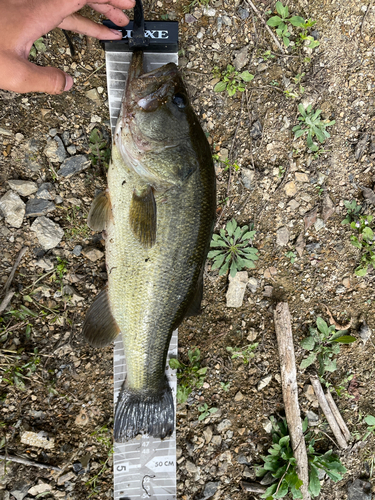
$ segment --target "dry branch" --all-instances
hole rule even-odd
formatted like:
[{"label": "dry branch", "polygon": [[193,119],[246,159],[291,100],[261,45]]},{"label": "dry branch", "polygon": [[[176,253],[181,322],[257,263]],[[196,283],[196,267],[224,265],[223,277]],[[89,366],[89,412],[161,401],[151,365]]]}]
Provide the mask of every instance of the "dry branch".
[{"label": "dry branch", "polygon": [[8,455],[0,455],[0,460],[9,461],[22,464],[24,465],[33,466],[40,468],[58,471],[58,472],[62,471],[62,469],[58,467],[50,465],[44,464],[19,457]]},{"label": "dry branch", "polygon": [[251,0],[246,0],[246,2],[250,5],[253,10],[258,16],[259,18],[265,26],[270,35],[273,39],[276,45],[279,49],[282,54],[285,54],[284,50],[266,22],[262,17],[261,13],[259,11],[252,2]]},{"label": "dry branch", "polygon": [[20,263],[22,258],[28,249],[27,247],[23,247],[20,251],[13,266],[10,274],[4,286],[2,293],[7,294],[8,291],[13,280],[15,272],[18,267]]},{"label": "dry branch", "polygon": [[318,400],[320,406],[329,424],[339,446],[344,449],[348,446],[347,442],[344,436],[328,403],[319,380],[317,376],[313,377],[310,377],[311,383],[313,387]]},{"label": "dry branch", "polygon": [[280,362],[283,397],[287,422],[293,451],[297,466],[297,473],[299,477],[303,482],[301,489],[303,500],[310,500],[310,495],[308,492],[309,476],[308,471],[308,458],[303,433],[298,400],[298,389],[296,377],[296,368],[290,317],[289,308],[287,303],[278,303],[274,312],[274,319],[277,338]]},{"label": "dry branch", "polygon": [[327,401],[336,420],[346,440],[348,441],[351,439],[351,435],[349,430],[338,409],[330,391],[328,390],[327,389],[326,397]]}]

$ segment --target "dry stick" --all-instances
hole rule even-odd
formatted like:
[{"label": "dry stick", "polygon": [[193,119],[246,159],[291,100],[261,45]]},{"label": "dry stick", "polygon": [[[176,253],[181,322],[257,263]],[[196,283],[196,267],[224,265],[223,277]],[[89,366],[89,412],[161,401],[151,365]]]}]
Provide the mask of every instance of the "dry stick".
[{"label": "dry stick", "polygon": [[346,440],[348,441],[351,439],[351,435],[349,430],[338,409],[330,391],[328,390],[327,389],[326,398],[328,403],[337,422]]},{"label": "dry stick", "polygon": [[14,264],[10,274],[4,286],[3,291],[6,294],[9,290],[11,284],[13,280],[15,272],[19,265],[22,258],[28,249],[27,247],[23,247],[20,251]]},{"label": "dry stick", "polygon": [[294,456],[296,460],[298,477],[303,481],[301,488],[301,492],[303,496],[303,500],[310,500],[310,495],[308,492],[309,476],[308,471],[308,458],[303,433],[298,400],[298,389],[296,377],[296,367],[290,316],[288,303],[282,302],[277,304],[274,313],[274,320],[279,352],[281,374],[283,398],[287,422]]},{"label": "dry stick", "polygon": [[329,424],[339,446],[344,449],[348,446],[347,442],[341,431],[339,426],[333,414],[324,394],[322,387],[318,378],[316,377],[310,377],[310,380],[318,400],[320,406]]},{"label": "dry stick", "polygon": [[15,291],[11,290],[12,291],[8,291],[5,296],[0,305],[0,314],[4,311],[10,302],[15,293]]},{"label": "dry stick", "polygon": [[40,468],[53,470],[61,472],[62,470],[61,468],[36,462],[30,460],[8,455],[0,455],[0,460],[10,461],[26,465],[33,466]]},{"label": "dry stick", "polygon": [[254,11],[259,17],[262,22],[265,26],[267,30],[273,39],[275,43],[279,49],[282,54],[284,54],[285,53],[282,47],[277,39],[267,24],[263,19],[260,12],[259,11],[252,2],[251,0],[246,0],[246,1],[251,7]]}]

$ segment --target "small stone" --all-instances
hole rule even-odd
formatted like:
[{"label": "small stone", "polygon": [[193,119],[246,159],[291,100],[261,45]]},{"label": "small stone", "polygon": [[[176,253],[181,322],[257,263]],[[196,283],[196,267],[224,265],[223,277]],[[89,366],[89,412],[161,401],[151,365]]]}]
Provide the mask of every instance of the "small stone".
[{"label": "small stone", "polygon": [[90,163],[89,158],[85,155],[78,155],[66,159],[61,166],[60,170],[58,171],[58,175],[65,178],[69,178],[74,175],[89,167]]},{"label": "small stone", "polygon": [[318,231],[324,227],[325,227],[325,224],[323,220],[319,218],[318,217],[314,225],[316,231]]},{"label": "small stone", "polygon": [[336,293],[338,295],[340,295],[345,293],[346,291],[346,290],[345,286],[339,286],[338,288],[337,286]]},{"label": "small stone", "polygon": [[77,256],[80,256],[81,255],[82,247],[81,245],[76,245],[72,251],[73,254]]},{"label": "small stone", "polygon": [[77,150],[76,146],[75,145],[71,145],[67,147],[67,152],[71,155],[75,155]]},{"label": "small stone", "polygon": [[253,188],[252,184],[254,177],[254,170],[244,168],[242,169],[241,170],[241,176],[243,184],[246,189],[250,189],[252,186]]},{"label": "small stone", "polygon": [[306,416],[308,420],[309,426],[314,426],[318,425],[319,421],[319,416],[315,413],[312,411],[307,411],[306,414]]},{"label": "small stone", "polygon": [[238,14],[241,20],[246,20],[248,18],[250,14],[248,9],[240,7],[238,10]]},{"label": "small stone", "polygon": [[100,105],[101,103],[101,99],[97,89],[95,88],[94,88],[85,92],[86,97],[95,103],[95,104]]},{"label": "small stone", "polygon": [[269,286],[265,286],[264,289],[263,296],[268,297],[272,297],[273,291],[273,287],[268,285]]},{"label": "small stone", "polygon": [[82,250],[82,254],[91,261],[94,262],[95,262],[103,258],[104,257],[104,253],[94,247],[88,247]]},{"label": "small stone", "polygon": [[74,462],[72,468],[73,466],[73,469],[74,473],[78,474],[83,468],[81,463],[79,462]]},{"label": "small stone", "polygon": [[263,428],[264,428],[265,432],[270,433],[272,432],[272,422],[268,420],[262,424]]},{"label": "small stone", "polygon": [[306,399],[311,402],[314,407],[318,407],[319,405],[318,401],[313,388],[312,385],[308,385],[305,390],[305,395]]},{"label": "small stone", "polygon": [[204,7],[203,10],[203,15],[210,17],[214,17],[216,14],[216,10],[213,8],[208,7]]},{"label": "small stone", "polygon": [[203,499],[201,500],[207,500],[211,498],[216,492],[217,491],[220,484],[219,480],[218,482],[210,482],[206,483],[203,493]]},{"label": "small stone", "polygon": [[55,137],[57,133],[58,132],[56,128],[52,128],[49,130],[49,134],[51,137]]},{"label": "small stone", "polygon": [[288,206],[292,209],[290,210],[295,210],[300,206],[300,202],[299,204],[295,199],[292,199],[288,204]]},{"label": "small stone", "polygon": [[54,448],[54,438],[48,436],[48,434],[42,431],[38,433],[33,432],[29,431],[24,431],[21,436],[21,443],[31,446],[39,447],[44,449],[48,449],[50,450]]},{"label": "small stone", "polygon": [[235,277],[229,276],[229,285],[228,290],[226,296],[226,303],[227,307],[241,307],[242,305],[248,279],[248,275],[247,271],[241,271],[236,273]]},{"label": "small stone", "polygon": [[198,20],[191,14],[187,13],[186,15],[185,13],[185,23],[190,24],[195,22]]},{"label": "small stone", "polygon": [[315,224],[316,220],[317,220],[318,206],[316,206],[311,210],[305,213],[304,220],[305,226],[305,230],[306,230],[314,224]]},{"label": "small stone", "polygon": [[60,163],[64,161],[67,155],[64,145],[61,139],[56,135],[53,140],[49,140],[44,150],[44,153],[47,157],[52,162]]},{"label": "small stone", "polygon": [[33,496],[36,496],[52,490],[52,486],[46,483],[41,483],[37,485],[32,487],[27,493]]},{"label": "small stone", "polygon": [[235,401],[237,402],[242,401],[244,397],[242,393],[240,392],[242,391],[238,391],[234,398]]},{"label": "small stone", "polygon": [[64,235],[64,231],[60,226],[44,216],[42,216],[35,219],[30,229],[35,232],[39,242],[42,246],[44,250],[55,248],[60,242]]},{"label": "small stone", "polygon": [[249,60],[249,44],[238,51],[233,63],[234,66],[237,71],[239,71],[246,66]]},{"label": "small stone", "polygon": [[19,195],[10,190],[1,197],[0,202],[0,210],[5,218],[6,223],[10,225],[11,227],[20,228],[22,224],[25,213],[25,203],[20,199]]},{"label": "small stone", "polygon": [[102,119],[101,116],[97,115],[92,115],[91,119],[91,123],[101,123]]},{"label": "small stone", "polygon": [[222,439],[220,435],[215,435],[214,437],[213,435],[212,442],[211,440],[213,446],[218,447],[221,445],[222,441]]},{"label": "small stone", "polygon": [[297,239],[295,248],[299,256],[301,257],[305,248],[306,244],[304,236],[304,232],[302,231],[299,235]]},{"label": "small stone", "polygon": [[219,432],[223,432],[227,430],[231,427],[232,424],[230,420],[229,419],[225,419],[217,425],[217,431]]},{"label": "small stone", "polygon": [[13,191],[15,191],[21,196],[27,197],[28,196],[34,193],[38,190],[38,187],[36,183],[32,181],[14,180],[9,180],[8,183],[10,187]]},{"label": "small stone", "polygon": [[276,244],[280,246],[285,246],[289,242],[290,234],[288,230],[284,225],[283,227],[279,228],[276,233]]},{"label": "small stone", "polygon": [[47,271],[51,270],[55,267],[54,266],[50,259],[45,258],[37,261],[36,265]]},{"label": "small stone", "polygon": [[369,327],[365,321],[364,321],[361,326],[359,330],[359,335],[362,340],[364,345],[366,344],[366,343],[370,338],[372,334],[372,330]]},{"label": "small stone", "polygon": [[196,465],[192,462],[188,460],[187,460],[185,464],[186,469],[189,473],[194,474],[198,472],[198,469]]},{"label": "small stone", "polygon": [[44,183],[40,185],[39,189],[37,190],[36,197],[40,199],[47,200],[54,200],[56,196],[56,192],[55,192],[53,184],[48,182],[49,183]]},{"label": "small stone", "polygon": [[348,486],[348,500],[371,500],[372,498],[371,487],[371,483],[364,481],[360,479],[356,479],[355,481]]},{"label": "small stone", "polygon": [[90,420],[89,415],[86,410],[85,408],[81,408],[80,412],[77,416],[75,420],[75,424],[81,427],[84,426],[88,424]]},{"label": "small stone", "polygon": [[250,131],[250,135],[252,139],[256,140],[261,138],[262,136],[262,126],[260,121],[258,120],[256,120],[252,125]]},{"label": "small stone", "polygon": [[295,178],[297,182],[299,182],[308,183],[309,181],[308,175],[306,173],[300,172],[295,172]]},{"label": "small stone", "polygon": [[[75,478],[75,474],[72,472],[68,472],[68,473],[63,475],[58,478],[57,483],[60,486],[65,485],[63,484],[67,481],[69,481],[74,478]],[[81,467],[82,469],[82,466]]]},{"label": "small stone", "polygon": [[254,293],[256,292],[258,286],[258,282],[256,278],[250,277],[247,285],[251,292]]},{"label": "small stone", "polygon": [[52,211],[56,209],[55,204],[51,201],[35,198],[36,199],[31,199],[27,201],[26,206],[26,217],[36,217],[45,215]]},{"label": "small stone", "polygon": [[272,374],[265,376],[259,382],[257,386],[257,390],[260,391],[263,389],[271,382],[272,378]]},{"label": "small stone", "polygon": [[8,136],[12,136],[13,134],[13,132],[11,131],[0,127],[0,135]]},{"label": "small stone", "polygon": [[291,182],[286,183],[284,187],[284,188],[286,195],[291,197],[295,195],[297,193],[297,189],[294,181],[289,181]]},{"label": "small stone", "polygon": [[323,198],[322,211],[322,215],[324,223],[335,213],[335,206],[327,192],[325,192]]},{"label": "small stone", "polygon": [[203,430],[203,435],[205,439],[206,444],[207,444],[211,441],[213,433],[212,431],[212,427],[210,425]]},{"label": "small stone", "polygon": [[23,481],[20,481],[15,484],[13,488],[10,492],[16,500],[23,500],[26,495],[27,495],[28,491],[30,488],[30,484],[27,483]]},{"label": "small stone", "polygon": [[346,288],[350,289],[351,287],[350,279],[348,278],[344,278],[342,281],[342,282],[345,287]]}]

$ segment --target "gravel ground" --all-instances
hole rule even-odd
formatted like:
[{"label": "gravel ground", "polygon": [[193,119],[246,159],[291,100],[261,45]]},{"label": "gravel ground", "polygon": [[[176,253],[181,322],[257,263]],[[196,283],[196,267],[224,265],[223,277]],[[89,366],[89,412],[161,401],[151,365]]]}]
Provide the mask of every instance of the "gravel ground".
[{"label": "gravel ground", "polygon": [[[188,364],[188,351],[197,346],[201,352],[201,366],[208,367],[204,385],[192,392],[186,403],[177,407],[178,468],[177,475],[178,498],[186,500],[260,498],[241,489],[240,483],[256,481],[255,468],[271,444],[270,417],[281,418],[284,414],[273,312],[277,300],[289,301],[298,366],[307,353],[300,344],[319,315],[329,322],[327,307],[340,325],[350,324],[349,331],[358,341],[341,347],[336,370],[325,377],[336,389],[333,396],[354,438],[347,451],[338,450],[311,388],[309,378],[315,367],[297,373],[300,409],[326,433],[316,445],[320,452],[333,447],[348,471],[338,484],[323,478],[320,499],[370,499],[375,490],[372,468],[375,460],[373,433],[363,441],[367,428],[362,417],[375,413],[372,383],[375,352],[371,331],[375,328],[374,306],[374,271],[371,266],[364,277],[354,275],[362,254],[349,242],[354,230],[341,223],[347,213],[343,201],[357,200],[366,214],[374,214],[375,110],[375,87],[374,48],[375,8],[371,1],[295,0],[288,3],[291,14],[318,21],[310,31],[321,44],[312,50],[305,46],[284,48],[282,54],[262,22],[275,13],[274,2],[257,2],[258,15],[246,1],[211,1],[207,8],[196,2],[170,0],[145,2],[147,18],[160,19],[163,14],[180,22],[180,66],[194,107],[217,157],[218,217],[216,232],[234,217],[240,225],[253,223],[256,234],[253,244],[260,251],[256,267],[240,275],[243,297],[227,298],[228,276],[220,276],[207,261],[202,315],[185,320],[179,330],[179,359]],[[94,350],[82,341],[80,331],[86,310],[106,280],[103,240],[84,224],[94,194],[105,186],[105,162],[91,160],[90,133],[97,128],[104,143],[109,144],[108,109],[103,52],[98,43],[81,36],[72,36],[77,53],[72,59],[63,34],[56,30],[45,37],[46,52],[36,54],[37,63],[57,65],[75,76],[75,90],[61,96],[21,95],[0,91],[0,212],[0,281],[4,285],[20,250],[27,247],[11,286],[15,293],[0,318],[1,376],[0,453],[58,467],[58,471],[8,461],[0,477],[0,499],[60,498],[65,499],[112,498],[111,437],[113,420],[112,381],[112,349]],[[323,120],[336,120],[328,130],[331,136],[316,154],[308,150],[305,136],[295,140],[292,128],[298,124],[299,103],[321,109]],[[216,65],[221,72],[229,63],[255,76],[244,91],[231,96],[214,91]],[[231,357],[226,347],[239,349],[258,342],[250,363]],[[218,408],[212,415],[199,421],[199,405]],[[293,78],[302,73],[303,92]],[[230,300],[238,300],[237,307],[229,307]],[[296,41],[296,27],[290,37]]]}]

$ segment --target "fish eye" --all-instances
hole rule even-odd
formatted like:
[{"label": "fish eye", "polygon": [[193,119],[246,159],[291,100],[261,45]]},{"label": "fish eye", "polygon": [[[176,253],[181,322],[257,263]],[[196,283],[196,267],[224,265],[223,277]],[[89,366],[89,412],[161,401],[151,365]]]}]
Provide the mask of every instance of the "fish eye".
[{"label": "fish eye", "polygon": [[182,93],[177,93],[173,96],[172,101],[178,108],[183,109],[186,107],[187,103],[186,95],[185,97]]}]

